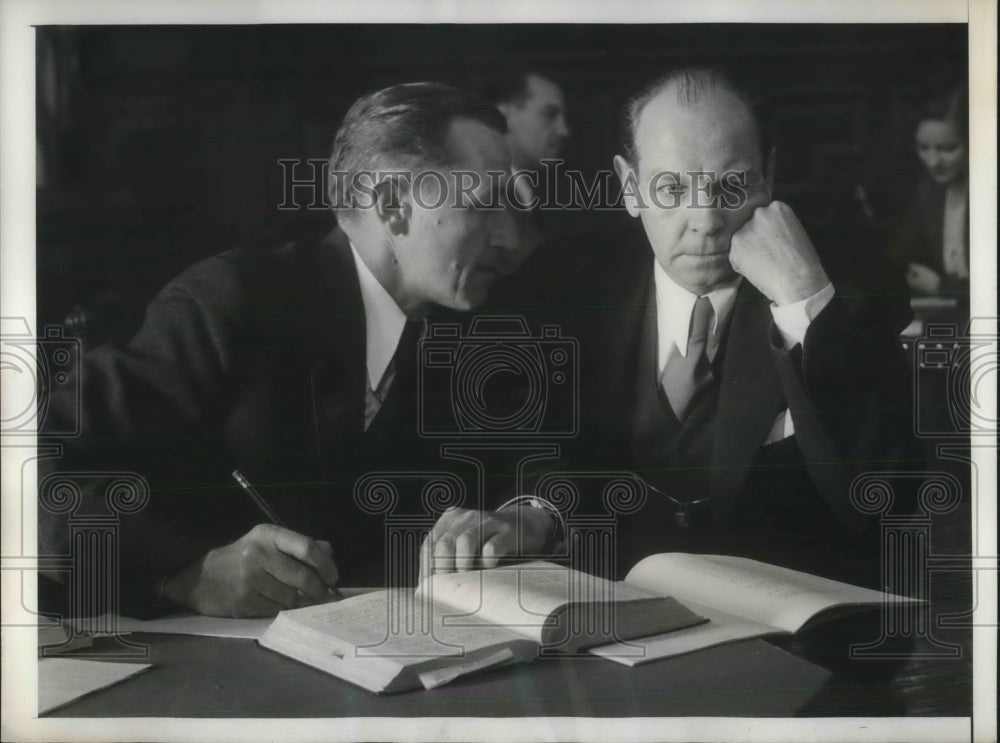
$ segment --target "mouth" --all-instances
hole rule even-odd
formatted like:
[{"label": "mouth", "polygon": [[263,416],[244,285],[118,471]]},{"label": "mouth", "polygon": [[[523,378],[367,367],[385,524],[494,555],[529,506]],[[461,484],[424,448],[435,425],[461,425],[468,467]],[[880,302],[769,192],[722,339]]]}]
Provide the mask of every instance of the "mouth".
[{"label": "mouth", "polygon": [[500,272],[500,268],[492,266],[476,266],[474,270],[475,273],[483,277],[488,279],[496,277]]},{"label": "mouth", "polygon": [[723,251],[718,251],[698,253],[683,253],[683,255],[689,258],[699,260],[697,259],[709,260],[725,258],[728,259],[729,254],[729,250],[721,250]]}]

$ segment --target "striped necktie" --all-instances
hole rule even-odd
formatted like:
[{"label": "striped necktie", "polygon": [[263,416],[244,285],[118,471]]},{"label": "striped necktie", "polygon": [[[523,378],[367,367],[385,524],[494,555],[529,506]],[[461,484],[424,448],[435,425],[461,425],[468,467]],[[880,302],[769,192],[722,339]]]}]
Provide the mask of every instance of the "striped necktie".
[{"label": "striped necktie", "polygon": [[684,420],[689,411],[690,405],[696,394],[712,381],[712,374],[706,348],[710,326],[714,314],[712,306],[707,297],[701,296],[695,302],[692,314],[686,352],[684,356],[674,350],[670,357],[660,378],[660,383],[675,414],[680,421]]}]

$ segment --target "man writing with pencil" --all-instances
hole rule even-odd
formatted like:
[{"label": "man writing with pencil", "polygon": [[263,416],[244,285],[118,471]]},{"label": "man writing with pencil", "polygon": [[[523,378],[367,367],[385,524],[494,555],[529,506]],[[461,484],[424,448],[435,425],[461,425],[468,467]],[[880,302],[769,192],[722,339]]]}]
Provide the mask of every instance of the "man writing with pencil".
[{"label": "man writing with pencil", "polygon": [[[377,585],[384,581],[384,522],[356,506],[352,490],[357,475],[380,469],[403,469],[425,459],[430,448],[416,434],[416,344],[431,307],[465,311],[482,304],[513,241],[510,219],[492,172],[509,172],[511,166],[502,114],[480,98],[440,84],[418,83],[390,87],[360,98],[349,110],[334,142],[329,193],[340,227],[319,244],[290,244],[274,251],[234,250],[197,263],[169,284],[149,306],[143,326],[126,345],[97,347],[84,357],[81,368],[81,436],[65,441],[65,456],[43,464],[39,482],[44,491],[46,471],[134,471],[150,481],[149,505],[120,519],[117,534],[123,608],[162,602],[217,616],[268,616],[301,603],[335,598],[337,584]],[[39,508],[42,554],[68,552],[66,518]],[[58,427],[76,413],[75,400],[55,395],[45,423]],[[105,493],[83,488],[84,510],[100,512]],[[481,175],[471,190],[452,177],[460,171]]]}]

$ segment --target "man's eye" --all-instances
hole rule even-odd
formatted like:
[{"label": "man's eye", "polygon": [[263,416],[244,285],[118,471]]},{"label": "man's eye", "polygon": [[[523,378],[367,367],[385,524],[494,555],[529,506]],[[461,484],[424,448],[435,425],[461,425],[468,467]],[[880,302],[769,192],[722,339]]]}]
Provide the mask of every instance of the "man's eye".
[{"label": "man's eye", "polygon": [[679,195],[684,193],[686,189],[682,184],[674,183],[667,183],[659,187],[658,191],[673,195]]}]

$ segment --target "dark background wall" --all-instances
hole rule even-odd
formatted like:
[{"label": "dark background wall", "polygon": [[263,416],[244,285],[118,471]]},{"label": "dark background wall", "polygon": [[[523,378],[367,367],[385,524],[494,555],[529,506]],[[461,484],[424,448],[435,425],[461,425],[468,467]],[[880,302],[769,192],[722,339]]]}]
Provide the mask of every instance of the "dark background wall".
[{"label": "dark background wall", "polygon": [[962,25],[696,25],[297,26],[145,27],[45,27],[38,29],[38,307],[40,323],[59,322],[80,306],[105,318],[107,333],[126,332],[151,296],[173,275],[194,260],[245,243],[266,243],[330,222],[325,211],[279,211],[284,183],[279,158],[324,158],[341,117],[355,97],[383,85],[425,78],[476,86],[498,65],[513,62],[538,62],[564,85],[574,137],[566,155],[569,165],[589,171],[607,167],[618,146],[620,109],[630,94],[673,62],[720,63],[736,68],[767,102],[778,149],[777,191],[820,236],[834,229],[844,213],[859,211],[850,194],[863,183],[877,224],[887,224],[909,195],[918,166],[912,152],[913,113],[925,81],[944,72],[965,73],[967,29]]}]

